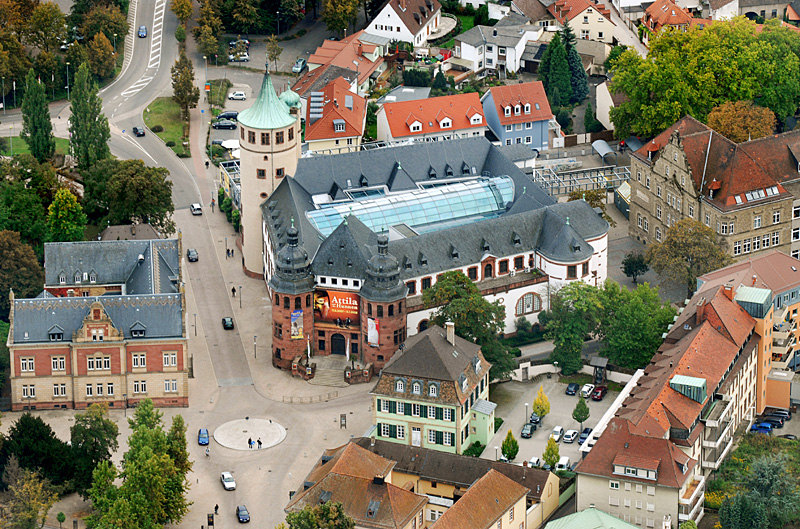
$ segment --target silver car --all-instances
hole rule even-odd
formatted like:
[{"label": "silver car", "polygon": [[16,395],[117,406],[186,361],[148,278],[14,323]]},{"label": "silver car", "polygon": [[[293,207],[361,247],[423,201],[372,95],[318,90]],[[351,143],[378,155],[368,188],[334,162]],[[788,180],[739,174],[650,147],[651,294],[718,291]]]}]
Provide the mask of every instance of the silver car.
[{"label": "silver car", "polygon": [[230,491],[236,489],[236,484],[234,478],[230,472],[225,471],[220,474],[220,479],[225,490]]}]

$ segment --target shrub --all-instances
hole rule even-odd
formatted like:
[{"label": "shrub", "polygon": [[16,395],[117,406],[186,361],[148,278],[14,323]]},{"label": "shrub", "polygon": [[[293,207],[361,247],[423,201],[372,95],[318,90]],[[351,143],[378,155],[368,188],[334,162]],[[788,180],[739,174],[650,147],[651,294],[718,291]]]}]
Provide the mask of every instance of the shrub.
[{"label": "shrub", "polygon": [[217,201],[219,205],[220,203],[220,209],[222,209],[222,206],[224,202],[225,197],[225,193],[223,188],[221,186],[218,190],[218,194]]},{"label": "shrub", "polygon": [[718,510],[727,496],[724,492],[705,492],[705,506],[706,508]]},{"label": "shrub", "polygon": [[503,420],[503,419],[499,417],[495,417],[494,431],[496,433],[502,425],[504,421]]},{"label": "shrub", "polygon": [[156,125],[151,128],[152,132],[156,133],[163,132],[163,126],[159,125]]},{"label": "shrub", "polygon": [[179,25],[176,30],[175,33],[175,37],[178,42],[181,43],[185,42],[186,38],[186,31],[184,26],[183,25]]},{"label": "shrub", "polygon": [[464,449],[463,455],[474,457],[480,457],[485,448],[485,445],[482,445],[478,440],[471,444],[465,451]]},{"label": "shrub", "polygon": [[240,227],[240,212],[238,209],[234,209],[231,213],[231,221],[234,229],[238,234]]},{"label": "shrub", "polygon": [[568,127],[570,119],[569,111],[563,107],[558,110],[556,118],[557,122],[561,125],[561,127],[566,129]]},{"label": "shrub", "polygon": [[187,151],[182,151],[184,152],[177,153],[177,157],[182,158],[187,158],[191,157],[191,153]]},{"label": "shrub", "polygon": [[167,147],[174,147],[176,145],[174,141],[170,140],[171,141],[167,141],[166,144]]},{"label": "shrub", "polygon": [[232,202],[230,197],[225,197],[220,204],[220,210],[225,213],[229,221],[231,220],[231,216]]}]

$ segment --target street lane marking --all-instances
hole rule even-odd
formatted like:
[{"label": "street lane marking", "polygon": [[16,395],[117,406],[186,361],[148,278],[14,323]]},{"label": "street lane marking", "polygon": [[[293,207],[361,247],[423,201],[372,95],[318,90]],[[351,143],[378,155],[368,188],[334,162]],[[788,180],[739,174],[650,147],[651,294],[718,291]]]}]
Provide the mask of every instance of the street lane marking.
[{"label": "street lane marking", "polygon": [[148,58],[148,70],[152,69],[157,70],[149,76],[147,71],[134,83],[120,94],[126,99],[135,95],[147,87],[154,78],[160,66],[163,31],[163,21],[166,5],[166,0],[157,0],[156,4],[154,8],[153,23],[151,27],[150,44],[150,52]]}]

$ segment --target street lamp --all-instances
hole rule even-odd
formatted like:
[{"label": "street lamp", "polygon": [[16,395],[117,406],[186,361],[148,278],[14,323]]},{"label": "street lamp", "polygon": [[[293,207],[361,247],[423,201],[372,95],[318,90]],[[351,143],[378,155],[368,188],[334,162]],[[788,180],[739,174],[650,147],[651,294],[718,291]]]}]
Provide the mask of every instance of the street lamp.
[{"label": "street lamp", "polygon": [[225,237],[225,241],[226,255],[226,260],[228,256],[228,250],[227,237]]},{"label": "street lamp", "polygon": [[207,60],[207,56],[204,55],[203,58],[205,62],[205,79],[207,82],[207,66],[208,62]]},{"label": "street lamp", "polygon": [[197,315],[198,314],[194,313],[194,335],[196,338],[197,334],[197,328],[196,319]]},{"label": "street lamp", "polygon": [[255,334],[253,338],[254,354],[254,358],[257,358],[257,351],[256,347],[257,343],[257,337]]},{"label": "street lamp", "polygon": [[526,422],[529,421],[529,417],[530,417],[528,413],[528,409],[529,403],[526,402],[525,405],[525,418]]},{"label": "street lamp", "polygon": [[218,54],[215,54],[215,68],[219,67],[218,66],[217,62],[218,58]]},{"label": "street lamp", "polygon": [[127,395],[125,392],[123,395],[124,403],[125,417],[127,417]]},{"label": "street lamp", "polygon": [[280,19],[279,21],[280,12],[278,9],[277,14],[276,22],[277,24],[277,30],[276,34],[280,35],[280,29],[279,31],[280,25],[279,26]]},{"label": "street lamp", "polygon": [[499,447],[497,446],[495,446],[496,460],[497,461],[499,460],[498,451],[499,451]]},{"label": "street lamp", "polygon": [[116,41],[117,33],[115,33],[113,34],[114,40],[114,53],[116,56]]},{"label": "street lamp", "polygon": [[66,64],[67,79],[66,90],[67,88],[68,101],[70,100],[69,81],[69,68],[70,62],[67,61]]},{"label": "street lamp", "polygon": [[240,310],[242,307],[242,296],[243,288],[241,284],[239,288],[239,292]]}]

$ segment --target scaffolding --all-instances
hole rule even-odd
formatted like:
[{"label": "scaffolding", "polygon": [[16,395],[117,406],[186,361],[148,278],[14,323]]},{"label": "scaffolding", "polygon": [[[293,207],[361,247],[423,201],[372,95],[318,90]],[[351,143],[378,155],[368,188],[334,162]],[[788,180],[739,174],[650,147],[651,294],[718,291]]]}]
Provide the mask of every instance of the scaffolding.
[{"label": "scaffolding", "polygon": [[630,167],[606,166],[603,167],[581,169],[556,173],[552,169],[544,167],[534,169],[531,178],[548,193],[554,197],[567,195],[575,191],[582,191],[603,189],[611,192],[623,183],[630,180]]}]

